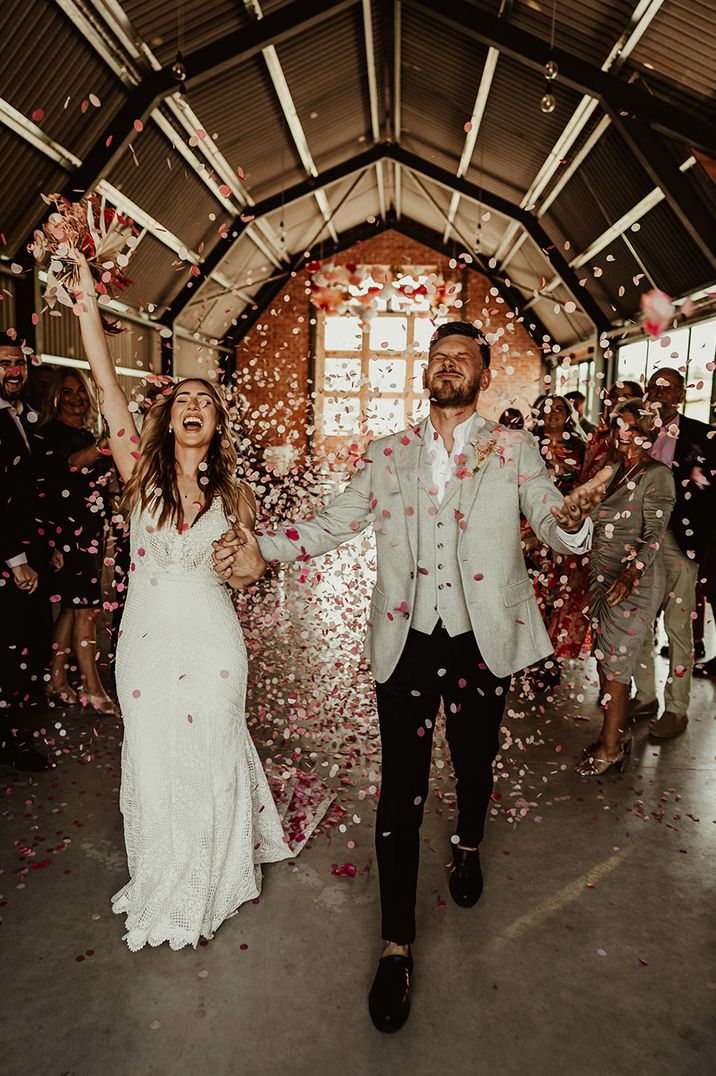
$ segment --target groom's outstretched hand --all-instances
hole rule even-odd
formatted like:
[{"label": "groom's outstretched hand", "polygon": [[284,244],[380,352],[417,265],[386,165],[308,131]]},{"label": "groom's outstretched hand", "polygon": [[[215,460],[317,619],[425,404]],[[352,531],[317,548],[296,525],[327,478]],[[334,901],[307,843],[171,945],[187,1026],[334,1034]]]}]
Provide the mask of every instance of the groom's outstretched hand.
[{"label": "groom's outstretched hand", "polygon": [[220,578],[235,588],[242,588],[262,577],[266,570],[267,565],[261,554],[254,533],[239,520],[231,529],[224,533],[218,541],[213,543],[213,560],[214,568]]},{"label": "groom's outstretched hand", "polygon": [[560,508],[552,507],[551,512],[563,530],[569,533],[577,533],[592,511],[604,498],[607,487],[614,473],[614,467],[607,465],[599,470],[595,476],[584,484],[577,487],[564,498],[563,504]]}]

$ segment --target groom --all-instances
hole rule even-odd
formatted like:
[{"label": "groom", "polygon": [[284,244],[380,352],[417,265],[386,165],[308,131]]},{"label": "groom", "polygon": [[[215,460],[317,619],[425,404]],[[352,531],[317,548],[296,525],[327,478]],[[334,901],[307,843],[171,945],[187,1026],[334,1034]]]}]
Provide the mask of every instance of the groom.
[{"label": "groom", "polygon": [[460,907],[472,907],[483,891],[479,852],[493,781],[492,764],[497,751],[500,724],[512,673],[546,658],[552,651],[525,567],[520,538],[521,513],[541,540],[562,553],[587,551],[591,542],[590,510],[603,496],[603,486],[581,487],[564,501],[548,477],[533,437],[521,431],[503,430],[477,413],[478,395],[490,385],[490,347],[482,334],[470,323],[452,322],[439,326],[432,339],[423,383],[430,396],[430,416],[415,428],[373,441],[345,490],[316,518],[258,536],[258,545],[229,531],[216,546],[215,565],[220,574],[241,572],[248,582],[261,576],[269,560],[288,561],[326,553],[372,524],[377,542],[377,580],[370,607],[366,648],[375,677],[382,750],[382,782],[376,822],[376,845],[385,947],[368,1000],[374,1026],[383,1031],[397,1031],[408,1017],[421,823],[428,790],[433,728],[442,699],[446,717],[446,734],[456,778],[458,821],[452,844],[451,896]]}]

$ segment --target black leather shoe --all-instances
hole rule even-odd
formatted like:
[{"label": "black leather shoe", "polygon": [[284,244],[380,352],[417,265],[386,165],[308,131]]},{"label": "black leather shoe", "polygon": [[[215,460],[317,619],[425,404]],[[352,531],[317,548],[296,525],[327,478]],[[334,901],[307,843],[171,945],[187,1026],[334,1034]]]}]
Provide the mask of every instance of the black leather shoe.
[{"label": "black leather shoe", "polygon": [[382,957],[379,961],[377,971],[369,995],[368,1004],[372,1021],[378,1030],[389,1033],[399,1030],[406,1022],[410,1009],[410,992],[413,963],[412,953],[409,947],[407,956],[394,955]]},{"label": "black leather shoe", "polygon": [[455,903],[462,907],[472,907],[479,901],[483,888],[483,879],[479,855],[479,850],[471,851],[461,849],[456,846],[453,852],[453,866],[449,884],[450,893]]}]

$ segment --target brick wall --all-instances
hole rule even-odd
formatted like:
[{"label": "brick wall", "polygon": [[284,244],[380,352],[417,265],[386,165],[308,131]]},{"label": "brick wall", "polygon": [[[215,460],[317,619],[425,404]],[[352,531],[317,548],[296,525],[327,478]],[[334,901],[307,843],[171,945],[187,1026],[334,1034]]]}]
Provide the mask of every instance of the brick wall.
[{"label": "brick wall", "polygon": [[[246,400],[244,425],[253,442],[260,446],[277,445],[288,440],[302,454],[311,449],[310,417],[312,327],[315,323],[315,312],[306,295],[307,274],[301,270],[262,314],[260,320],[236,349],[237,387]],[[520,323],[487,278],[470,269],[463,290],[463,319],[481,323],[488,332],[502,334],[492,350],[493,381],[489,391],[481,398],[480,411],[495,419],[506,406],[517,406],[526,412],[533,399],[542,391],[543,370],[539,347]],[[448,259],[417,242],[390,230],[354,246],[329,260],[367,264],[395,265],[432,264],[447,278],[461,279],[462,264],[451,267]]]}]

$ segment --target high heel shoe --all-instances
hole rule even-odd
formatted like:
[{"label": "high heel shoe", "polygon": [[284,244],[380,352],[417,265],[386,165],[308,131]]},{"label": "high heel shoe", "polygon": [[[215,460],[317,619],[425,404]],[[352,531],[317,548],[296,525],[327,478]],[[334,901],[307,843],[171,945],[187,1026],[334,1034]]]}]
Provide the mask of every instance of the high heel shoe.
[{"label": "high heel shoe", "polygon": [[45,690],[45,694],[48,701],[55,701],[67,706],[76,706],[79,702],[79,697],[76,691],[68,684],[59,684],[57,685],[47,686]]},{"label": "high heel shoe", "polygon": [[[601,739],[597,739],[582,749],[582,759],[593,756],[598,752],[602,745]],[[633,738],[631,733],[621,741],[623,747],[626,754],[629,755],[631,752]]]},{"label": "high heel shoe", "polygon": [[615,769],[619,774],[624,772],[630,759],[632,742],[630,737],[620,743],[620,754],[615,758],[610,760],[595,754],[586,755],[575,767],[575,772],[581,776],[603,776],[611,769]]},{"label": "high heel shoe", "polygon": [[92,708],[97,713],[104,715],[117,715],[119,711],[116,703],[111,698],[89,694],[83,694],[80,698],[80,703],[84,709]]}]

